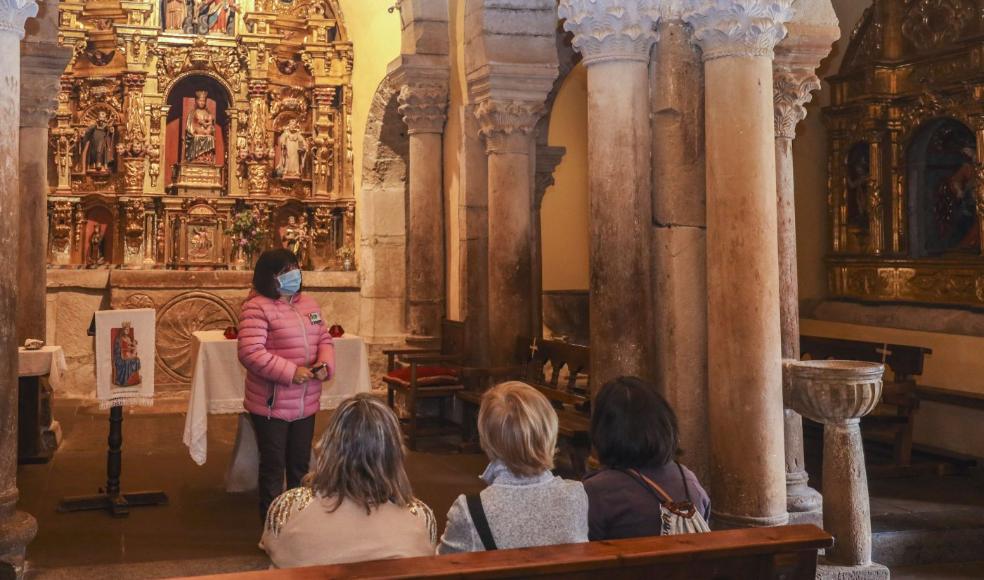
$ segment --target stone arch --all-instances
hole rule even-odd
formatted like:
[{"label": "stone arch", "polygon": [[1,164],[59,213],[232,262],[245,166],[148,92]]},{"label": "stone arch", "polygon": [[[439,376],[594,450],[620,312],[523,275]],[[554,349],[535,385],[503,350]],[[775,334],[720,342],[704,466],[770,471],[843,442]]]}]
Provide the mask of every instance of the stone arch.
[{"label": "stone arch", "polygon": [[383,342],[398,340],[405,334],[406,308],[406,213],[407,209],[409,141],[405,125],[397,109],[398,88],[388,74],[381,82],[372,99],[363,146],[363,176],[357,206],[360,229],[359,250],[360,254],[362,318],[360,333],[372,341]]}]

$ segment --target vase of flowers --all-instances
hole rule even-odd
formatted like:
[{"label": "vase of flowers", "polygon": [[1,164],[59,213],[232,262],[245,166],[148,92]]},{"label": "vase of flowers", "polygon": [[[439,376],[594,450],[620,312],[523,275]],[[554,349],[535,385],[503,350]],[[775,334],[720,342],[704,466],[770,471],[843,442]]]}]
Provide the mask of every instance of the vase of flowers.
[{"label": "vase of flowers", "polygon": [[261,223],[259,214],[255,211],[243,210],[234,214],[231,226],[224,232],[229,236],[232,246],[231,258],[233,270],[246,270],[251,265],[254,258],[263,247],[267,233]]},{"label": "vase of flowers", "polygon": [[342,270],[347,271],[352,271],[354,268],[354,264],[355,252],[353,248],[349,246],[343,246],[338,251],[338,256],[342,263]]}]

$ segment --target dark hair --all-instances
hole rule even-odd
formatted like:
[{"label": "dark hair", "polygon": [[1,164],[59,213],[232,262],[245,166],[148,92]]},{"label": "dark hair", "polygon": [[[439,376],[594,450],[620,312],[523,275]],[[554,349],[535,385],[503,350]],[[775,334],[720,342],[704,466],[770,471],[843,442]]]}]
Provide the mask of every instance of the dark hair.
[{"label": "dark hair", "polygon": [[654,385],[636,377],[619,377],[603,385],[593,403],[590,432],[593,445],[602,464],[610,468],[623,469],[663,466],[673,460],[677,451],[678,437],[677,421],[673,410]]},{"label": "dark hair", "polygon": [[265,251],[261,254],[254,269],[252,284],[253,288],[262,295],[272,299],[280,299],[279,285],[276,279],[279,274],[291,267],[299,267],[298,259],[294,253],[286,249],[275,249]]}]

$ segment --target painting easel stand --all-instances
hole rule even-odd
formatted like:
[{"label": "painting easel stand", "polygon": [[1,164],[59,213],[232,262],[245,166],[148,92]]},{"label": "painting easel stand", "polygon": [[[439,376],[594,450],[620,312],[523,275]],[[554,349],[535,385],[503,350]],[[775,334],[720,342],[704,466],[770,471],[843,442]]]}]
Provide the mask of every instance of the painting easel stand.
[{"label": "painting easel stand", "polygon": [[62,513],[95,510],[108,510],[113,517],[128,517],[130,507],[165,505],[169,502],[164,491],[147,491],[127,493],[120,493],[120,487],[123,409],[121,406],[115,406],[110,409],[109,420],[109,431],[107,461],[107,482],[104,489],[100,489],[98,494],[89,496],[79,496],[63,498],[59,503],[57,511]]}]

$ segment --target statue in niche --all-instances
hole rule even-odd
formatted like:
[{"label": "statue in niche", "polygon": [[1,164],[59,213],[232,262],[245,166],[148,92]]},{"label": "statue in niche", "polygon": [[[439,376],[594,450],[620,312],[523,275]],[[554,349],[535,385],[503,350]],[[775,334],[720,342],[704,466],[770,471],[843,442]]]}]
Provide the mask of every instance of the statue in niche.
[{"label": "statue in niche", "polygon": [[215,117],[208,109],[208,92],[204,90],[195,91],[195,107],[188,115],[185,128],[185,142],[184,161],[194,163],[215,163]]},{"label": "statue in niche", "polygon": [[847,190],[847,221],[849,225],[866,230],[868,226],[868,195],[870,172],[869,148],[867,144],[863,143],[854,147],[848,157],[846,182]]},{"label": "statue in niche", "polygon": [[284,179],[299,179],[305,164],[308,150],[308,142],[301,132],[298,121],[294,118],[288,124],[278,140],[278,151],[280,155],[280,160],[277,170],[277,175]]},{"label": "statue in niche", "polygon": [[164,21],[164,30],[175,30],[179,31],[183,30],[187,16],[187,4],[186,0],[164,0],[164,10],[165,14]]},{"label": "statue in niche", "polygon": [[80,143],[82,148],[81,154],[83,165],[82,169],[84,173],[110,173],[109,165],[114,162],[115,138],[115,127],[110,123],[107,111],[98,111],[96,120],[91,127],[87,128]]},{"label": "statue in niche", "polygon": [[289,216],[287,224],[283,232],[283,247],[289,250],[297,256],[299,264],[303,267],[306,261],[306,251],[308,239],[308,234],[303,226],[297,222],[295,216]]},{"label": "statue in niche", "polygon": [[211,232],[206,228],[194,228],[189,243],[189,255],[191,258],[201,260],[209,258],[213,245]]},{"label": "statue in niche", "polygon": [[934,195],[936,225],[944,249],[967,250],[976,250],[980,244],[976,207],[976,175],[974,167],[976,152],[973,147],[965,146],[959,152],[960,162],[951,174],[940,180]]},{"label": "statue in niche", "polygon": [[104,239],[102,233],[101,227],[97,224],[95,224],[90,235],[89,242],[89,248],[87,265],[91,267],[96,267],[102,265],[105,260],[103,250],[103,243]]},{"label": "statue in niche", "polygon": [[186,7],[187,15],[184,20],[183,29],[186,33],[205,35],[211,33],[225,34],[230,35],[234,34],[235,15],[240,11],[234,0],[188,0]]}]

